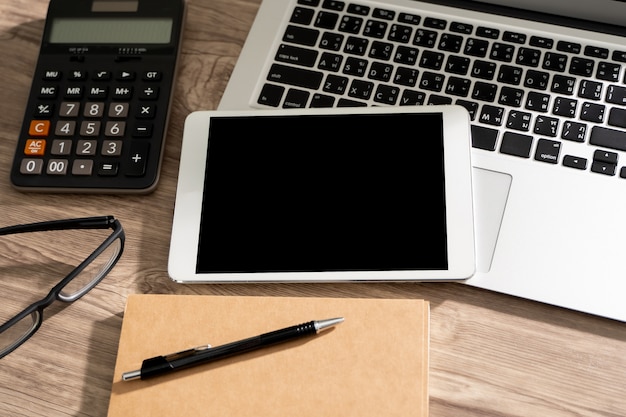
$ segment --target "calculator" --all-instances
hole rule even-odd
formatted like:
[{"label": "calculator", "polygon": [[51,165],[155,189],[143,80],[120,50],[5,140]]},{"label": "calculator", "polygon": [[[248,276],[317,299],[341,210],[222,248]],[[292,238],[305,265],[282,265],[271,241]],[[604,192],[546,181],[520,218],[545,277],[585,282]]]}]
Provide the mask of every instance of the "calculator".
[{"label": "calculator", "polygon": [[11,183],[20,191],[96,193],[147,193],[155,190],[160,172],[185,12],[185,0],[51,0],[49,6],[38,60],[11,170]]}]

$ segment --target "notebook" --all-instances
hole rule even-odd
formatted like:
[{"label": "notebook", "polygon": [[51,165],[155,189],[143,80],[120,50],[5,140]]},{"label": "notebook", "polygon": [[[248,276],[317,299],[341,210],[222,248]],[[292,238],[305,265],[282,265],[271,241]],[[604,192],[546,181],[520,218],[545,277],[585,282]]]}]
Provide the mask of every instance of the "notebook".
[{"label": "notebook", "polygon": [[[108,412],[108,416],[250,416],[382,416],[428,416],[429,303],[425,300],[199,296],[138,294],[128,296],[121,333]],[[282,344],[146,380],[122,381],[122,373],[139,368],[144,359],[190,348],[208,343],[216,346],[301,323],[338,316],[344,317],[344,322],[311,338]]]},{"label": "notebook", "polygon": [[626,193],[626,2],[611,0],[589,2],[509,0],[472,1],[468,0],[415,1],[409,0],[263,0],[219,107],[223,109],[459,104],[466,108],[472,119],[472,151],[477,247],[477,272],[467,284],[626,322],[626,305],[622,298],[626,290],[624,244]]}]

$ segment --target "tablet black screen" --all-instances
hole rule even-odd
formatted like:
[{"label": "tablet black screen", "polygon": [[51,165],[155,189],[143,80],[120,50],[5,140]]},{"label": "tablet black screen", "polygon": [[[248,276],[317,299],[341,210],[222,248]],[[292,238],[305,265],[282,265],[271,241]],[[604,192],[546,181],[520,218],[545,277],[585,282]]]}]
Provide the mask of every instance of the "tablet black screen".
[{"label": "tablet black screen", "polygon": [[442,116],[438,113],[400,114],[212,117],[210,127],[197,266],[197,273],[236,272],[366,271],[405,270],[442,270],[448,267],[445,204]]}]

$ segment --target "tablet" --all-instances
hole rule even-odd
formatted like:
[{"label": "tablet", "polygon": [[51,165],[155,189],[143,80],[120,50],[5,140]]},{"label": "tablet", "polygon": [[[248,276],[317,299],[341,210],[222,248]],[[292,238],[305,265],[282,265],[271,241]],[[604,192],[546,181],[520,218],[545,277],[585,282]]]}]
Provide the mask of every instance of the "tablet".
[{"label": "tablet", "polygon": [[470,278],[475,268],[469,117],[466,110],[458,106],[218,111],[199,111],[190,114],[185,120],[167,272],[173,280],[181,283],[312,282],[362,281],[459,280]]}]

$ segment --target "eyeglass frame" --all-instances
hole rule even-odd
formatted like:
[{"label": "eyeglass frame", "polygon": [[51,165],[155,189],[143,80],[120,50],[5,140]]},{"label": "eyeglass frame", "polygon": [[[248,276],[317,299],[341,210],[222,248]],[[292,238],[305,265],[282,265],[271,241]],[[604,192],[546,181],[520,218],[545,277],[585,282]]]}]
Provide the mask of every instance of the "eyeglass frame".
[{"label": "eyeglass frame", "polygon": [[[52,231],[96,229],[113,229],[112,233],[87,257],[64,278],[55,285],[44,298],[33,303],[0,326],[0,334],[7,330],[28,316],[37,313],[37,318],[29,330],[4,351],[0,351],[0,359],[5,357],[23,344],[35,334],[43,322],[43,311],[56,300],[67,303],[71,303],[81,298],[98,284],[111,270],[119,260],[123,252],[125,241],[125,234],[121,223],[113,216],[97,216],[91,217],[48,221],[4,227],[0,228],[0,236],[23,233]],[[90,264],[118,239],[121,243],[116,255],[110,260],[100,276],[95,278],[81,290],[69,296],[62,294],[62,290]]]}]

